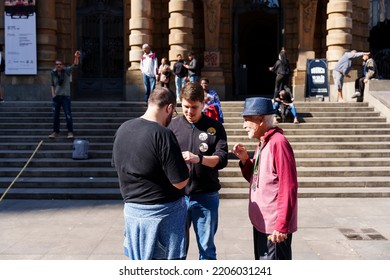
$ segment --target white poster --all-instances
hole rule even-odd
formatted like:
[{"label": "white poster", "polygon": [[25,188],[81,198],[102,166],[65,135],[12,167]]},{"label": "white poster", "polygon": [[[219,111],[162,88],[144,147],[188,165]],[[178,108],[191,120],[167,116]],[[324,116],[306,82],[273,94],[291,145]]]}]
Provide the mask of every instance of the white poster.
[{"label": "white poster", "polygon": [[37,75],[37,61],[36,38],[36,21],[35,4],[36,0],[25,0],[21,1],[5,0],[4,18],[5,48],[4,52],[5,54],[6,67],[5,72],[6,75]]}]

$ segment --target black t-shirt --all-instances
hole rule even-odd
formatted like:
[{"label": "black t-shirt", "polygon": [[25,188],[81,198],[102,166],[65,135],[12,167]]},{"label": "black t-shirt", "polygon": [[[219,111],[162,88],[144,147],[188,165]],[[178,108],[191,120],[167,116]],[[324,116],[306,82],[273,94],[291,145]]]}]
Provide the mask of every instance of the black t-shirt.
[{"label": "black t-shirt", "polygon": [[200,154],[204,156],[208,156],[215,155],[219,156],[220,162],[213,168],[201,164],[190,164],[190,179],[185,191],[187,195],[198,193],[207,193],[219,191],[221,187],[218,177],[218,170],[225,168],[228,162],[228,147],[226,131],[221,123],[204,115],[201,118],[197,123],[193,124],[189,123],[184,116],[173,119],[169,126],[176,136],[182,151],[189,151],[195,154]]},{"label": "black t-shirt", "polygon": [[171,184],[182,182],[188,178],[188,168],[183,158],[176,138],[172,131],[155,122],[146,120],[142,118],[138,118],[124,122],[116,132],[113,149],[112,164],[117,171],[119,179],[120,189],[124,202],[128,202],[146,204],[154,204],[171,202],[176,200],[184,195],[184,191],[176,188]]}]

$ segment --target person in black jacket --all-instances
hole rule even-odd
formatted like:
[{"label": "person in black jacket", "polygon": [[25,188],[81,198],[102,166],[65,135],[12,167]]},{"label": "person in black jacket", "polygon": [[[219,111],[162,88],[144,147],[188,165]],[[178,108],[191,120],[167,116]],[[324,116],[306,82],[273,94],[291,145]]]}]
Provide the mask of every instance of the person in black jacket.
[{"label": "person in black jacket", "polygon": [[228,158],[228,148],[226,132],[222,124],[218,121],[208,117],[201,112],[204,106],[204,95],[202,86],[197,82],[185,84],[181,92],[181,96],[183,116],[173,119],[169,127],[175,134],[181,148],[182,154],[190,169],[190,180],[185,189],[187,208],[187,232],[189,237],[189,229],[192,223],[195,232],[199,250],[199,259],[216,259],[216,248],[214,242],[214,237],[216,233],[218,225],[219,191],[221,187],[218,177],[218,170],[222,169],[227,166]]},{"label": "person in black jacket", "polygon": [[284,49],[282,49],[279,54],[278,59],[275,63],[274,66],[270,67],[269,68],[270,71],[276,73],[274,94],[276,94],[282,90],[286,86],[288,86],[289,82],[291,69],[290,68],[289,62],[287,58],[286,53]]},{"label": "person in black jacket", "polygon": [[188,72],[186,68],[184,67],[185,63],[181,54],[178,54],[177,57],[177,62],[174,64],[173,69],[173,73],[175,76],[176,96],[176,100],[178,104],[180,101],[180,93],[181,89],[184,85],[186,81],[187,74]]}]

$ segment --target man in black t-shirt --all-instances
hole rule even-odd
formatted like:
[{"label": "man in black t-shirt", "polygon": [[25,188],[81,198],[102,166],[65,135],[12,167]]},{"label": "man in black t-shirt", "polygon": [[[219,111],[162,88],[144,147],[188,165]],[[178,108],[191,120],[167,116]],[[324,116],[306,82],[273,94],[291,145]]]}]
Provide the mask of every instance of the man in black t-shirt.
[{"label": "man in black t-shirt", "polygon": [[161,259],[182,259],[186,258],[185,243],[185,228],[186,206],[183,189],[187,184],[189,175],[187,166],[184,160],[176,138],[172,131],[167,128],[176,110],[176,103],[174,93],[165,88],[158,88],[153,91],[148,100],[148,108],[144,115],[138,118],[127,121],[120,126],[116,133],[114,141],[112,163],[118,174],[120,189],[125,204],[124,208],[125,224],[125,255],[134,260]]}]

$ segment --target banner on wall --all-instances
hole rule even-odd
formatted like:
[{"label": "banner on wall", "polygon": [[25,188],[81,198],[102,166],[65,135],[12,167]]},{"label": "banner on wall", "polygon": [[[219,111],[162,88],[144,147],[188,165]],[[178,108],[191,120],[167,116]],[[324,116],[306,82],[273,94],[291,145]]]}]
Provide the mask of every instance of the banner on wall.
[{"label": "banner on wall", "polygon": [[4,23],[5,45],[5,49],[4,51],[6,64],[5,73],[7,75],[37,75],[37,60],[36,37],[36,0],[20,0],[16,1],[12,0],[4,0]]}]

